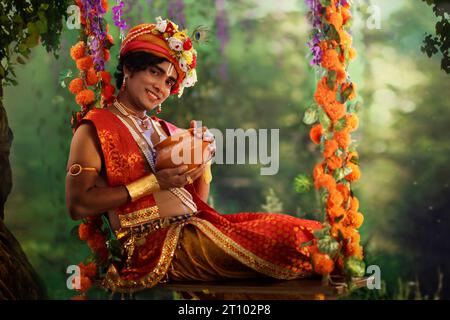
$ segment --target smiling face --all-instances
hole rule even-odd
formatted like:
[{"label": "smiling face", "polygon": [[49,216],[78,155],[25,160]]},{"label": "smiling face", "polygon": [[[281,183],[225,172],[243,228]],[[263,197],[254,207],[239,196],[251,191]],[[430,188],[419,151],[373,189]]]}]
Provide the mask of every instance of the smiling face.
[{"label": "smiling face", "polygon": [[127,78],[126,81],[126,93],[132,105],[137,109],[149,111],[153,109],[167,99],[170,94],[172,88],[175,84],[178,76],[173,64],[167,61],[164,61],[158,64],[149,66],[146,70],[132,72],[124,66],[124,73]]}]

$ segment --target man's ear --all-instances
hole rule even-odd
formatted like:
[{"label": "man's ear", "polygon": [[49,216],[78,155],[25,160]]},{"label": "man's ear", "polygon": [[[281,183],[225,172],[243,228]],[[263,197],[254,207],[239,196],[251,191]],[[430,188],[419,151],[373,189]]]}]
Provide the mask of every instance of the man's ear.
[{"label": "man's ear", "polygon": [[130,78],[132,77],[132,73],[127,66],[124,65],[123,68],[124,77]]}]

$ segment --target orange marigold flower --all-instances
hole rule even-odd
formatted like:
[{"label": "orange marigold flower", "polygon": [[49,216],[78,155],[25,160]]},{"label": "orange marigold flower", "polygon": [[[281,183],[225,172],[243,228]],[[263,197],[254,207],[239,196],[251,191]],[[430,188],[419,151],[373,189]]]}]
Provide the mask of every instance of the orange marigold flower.
[{"label": "orange marigold flower", "polygon": [[80,276],[80,288],[78,289],[75,288],[75,290],[79,291],[84,292],[88,290],[92,287],[93,283],[92,283],[91,279],[85,276]]},{"label": "orange marigold flower", "polygon": [[89,239],[93,234],[94,232],[89,224],[83,223],[81,224],[80,224],[78,228],[78,232],[80,240],[85,241]]},{"label": "orange marigold flower", "polygon": [[104,58],[105,61],[109,61],[110,57],[110,53],[109,50],[105,49],[103,52]]},{"label": "orange marigold flower", "polygon": [[324,174],[324,170],[323,165],[322,163],[317,163],[319,164],[316,164],[313,170],[313,178],[315,182],[318,178],[320,176],[323,174]]},{"label": "orange marigold flower", "polygon": [[100,76],[103,83],[110,83],[111,81],[111,76],[109,72],[107,71],[100,71]]},{"label": "orange marigold flower", "polygon": [[358,159],[359,157],[358,153],[356,152],[358,151],[350,151],[352,152],[348,152],[346,159],[346,162],[351,162],[353,158]]},{"label": "orange marigold flower", "polygon": [[334,170],[342,167],[343,162],[342,158],[335,155],[332,155],[332,156],[326,159],[326,161],[327,165],[330,170]]},{"label": "orange marigold flower", "polygon": [[104,100],[109,101],[113,96],[115,91],[115,87],[109,84],[106,84],[102,89],[102,93],[101,91]]},{"label": "orange marigold flower", "polygon": [[81,70],[86,71],[93,67],[93,60],[91,56],[86,56],[76,60],[76,64],[78,69]]},{"label": "orange marigold flower", "polygon": [[363,250],[361,246],[357,243],[349,243],[351,244],[347,245],[347,255],[348,257],[353,256],[357,257],[358,259],[362,259],[363,257]]},{"label": "orange marigold flower", "polygon": [[96,72],[93,68],[90,68],[86,73],[86,81],[88,85],[94,85],[98,83],[99,79]]},{"label": "orange marigold flower", "polygon": [[70,50],[70,54],[73,60],[77,60],[85,56],[85,52],[86,46],[84,41],[80,41],[73,46],[72,46]]},{"label": "orange marigold flower", "polygon": [[350,18],[351,20],[351,14],[350,10],[346,9],[348,8],[342,7],[341,8],[341,13],[343,21],[343,25],[345,25],[349,20]]},{"label": "orange marigold flower", "polygon": [[357,54],[356,48],[355,50],[353,47],[350,47],[348,53],[349,60],[352,60],[356,58]]},{"label": "orange marigold flower", "polygon": [[76,103],[82,106],[85,106],[91,104],[95,99],[95,95],[93,91],[88,89],[84,90],[83,90],[76,95]]},{"label": "orange marigold flower", "polygon": [[108,6],[108,1],[106,0],[102,0],[101,3],[101,5],[103,9],[105,12],[108,11],[109,5]]},{"label": "orange marigold flower", "polygon": [[348,222],[350,225],[352,227],[357,229],[360,228],[364,221],[364,217],[362,213],[351,210],[348,213],[347,218],[348,216]]},{"label": "orange marigold flower", "polygon": [[97,275],[97,266],[92,262],[85,265],[82,263],[79,264],[81,275],[90,278],[95,278]]},{"label": "orange marigold flower", "polygon": [[359,125],[359,121],[358,116],[352,113],[345,116],[346,126],[350,132],[353,131],[357,130],[357,129]]},{"label": "orange marigold flower", "polygon": [[327,190],[331,190],[336,188],[336,183],[334,179],[331,175],[327,174],[322,174],[322,175],[318,177],[318,178],[315,182],[315,187],[316,189],[320,189],[322,187],[326,188]]},{"label": "orange marigold flower", "polygon": [[312,262],[314,269],[315,272],[322,275],[326,275],[331,273],[333,271],[334,267],[334,263],[333,261],[328,255],[323,253],[318,252],[312,255]]},{"label": "orange marigold flower", "polygon": [[[319,105],[324,106],[336,101],[336,90],[332,90],[328,87],[327,82],[327,77],[325,76],[318,82],[316,91],[314,95],[314,97],[316,101]],[[337,84],[336,87],[337,89]]]},{"label": "orange marigold flower", "polygon": [[343,201],[346,202],[349,198],[350,194],[350,190],[346,185],[342,183],[338,183],[336,187],[336,189],[340,192],[343,197]]},{"label": "orange marigold flower", "polygon": [[341,28],[343,24],[343,18],[341,14],[337,12],[334,12],[330,14],[329,19],[330,24],[332,24],[336,29],[337,30]]},{"label": "orange marigold flower", "polygon": [[[333,237],[337,239],[338,239],[340,233],[343,237],[346,233],[346,228],[339,222],[340,223],[335,223],[331,225],[331,229],[330,232]],[[337,216],[335,212],[330,213],[330,212],[327,213],[330,215],[336,215],[336,217],[340,216],[343,214],[338,214],[339,212],[337,214]]]},{"label": "orange marigold flower", "polygon": [[106,247],[106,238],[103,234],[99,233],[97,233],[95,234],[87,240],[88,245],[91,249],[94,252]]},{"label": "orange marigold flower", "polygon": [[355,197],[351,197],[350,202],[350,206],[349,210],[356,211],[360,210],[359,209],[359,200]]},{"label": "orange marigold flower", "polygon": [[335,189],[330,191],[327,202],[327,207],[341,206],[344,200],[343,196],[342,195],[337,188]]},{"label": "orange marigold flower", "polygon": [[115,44],[114,43],[114,40],[112,36],[109,34],[108,33],[106,38],[107,40],[110,44],[111,45]]},{"label": "orange marigold flower", "polygon": [[361,175],[359,167],[355,164],[350,162],[350,163],[346,164],[352,169],[352,172],[346,176],[345,177],[346,180],[351,181],[356,181],[359,179]]},{"label": "orange marigold flower", "polygon": [[347,78],[347,74],[344,68],[343,67],[335,70],[337,72],[336,79],[336,83],[339,84],[343,83],[346,79]]},{"label": "orange marigold flower", "polygon": [[337,30],[340,37],[340,44],[345,47],[350,47],[352,43],[352,38],[349,33],[342,29],[338,30]]},{"label": "orange marigold flower", "polygon": [[345,116],[346,110],[345,105],[336,101],[334,101],[327,105],[324,105],[324,109],[330,119],[334,122],[338,121],[340,119]]},{"label": "orange marigold flower", "polygon": [[324,50],[322,57],[321,65],[325,68],[331,70],[336,70],[342,68],[342,64],[339,59],[339,56],[337,51],[333,49],[329,49],[325,51]]},{"label": "orange marigold flower", "polygon": [[80,92],[84,89],[84,84],[82,79],[80,78],[75,78],[70,82],[68,87],[70,92],[74,94],[78,94]]},{"label": "orange marigold flower", "polygon": [[333,135],[333,139],[336,140],[340,148],[347,149],[351,141],[350,135],[348,131],[344,129],[344,130],[339,131],[335,131]]},{"label": "orange marigold flower", "polygon": [[337,141],[333,139],[325,141],[323,157],[326,158],[330,157],[335,154],[339,146]]},{"label": "orange marigold flower", "polygon": [[327,212],[330,218],[333,219],[343,216],[345,217],[346,213],[346,210],[342,207],[339,205],[340,206],[335,206],[329,207],[327,208]]},{"label": "orange marigold flower", "polygon": [[310,135],[310,139],[316,144],[319,144],[320,142],[321,136],[322,136],[324,131],[321,125],[322,124],[315,124],[311,129],[309,135]]}]

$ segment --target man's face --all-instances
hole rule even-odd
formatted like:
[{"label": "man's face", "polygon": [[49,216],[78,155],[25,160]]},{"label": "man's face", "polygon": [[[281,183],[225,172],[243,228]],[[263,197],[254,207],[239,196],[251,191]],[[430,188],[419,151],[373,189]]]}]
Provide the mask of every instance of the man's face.
[{"label": "man's face", "polygon": [[176,82],[178,76],[173,64],[167,61],[153,66],[149,66],[146,70],[135,72],[129,76],[126,81],[126,89],[135,107],[149,111],[157,106],[167,99],[173,86]]}]

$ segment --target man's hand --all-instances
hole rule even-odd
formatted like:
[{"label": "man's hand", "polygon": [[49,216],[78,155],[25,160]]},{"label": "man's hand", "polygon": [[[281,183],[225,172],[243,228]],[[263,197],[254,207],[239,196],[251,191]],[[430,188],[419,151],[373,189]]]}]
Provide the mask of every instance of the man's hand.
[{"label": "man's hand", "polygon": [[194,181],[201,176],[204,172],[206,165],[202,164],[194,170],[187,172],[189,168],[186,164],[175,168],[163,169],[155,173],[157,179],[160,186],[161,190],[163,190],[174,187],[182,187],[189,183],[189,179],[188,176]]}]

